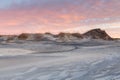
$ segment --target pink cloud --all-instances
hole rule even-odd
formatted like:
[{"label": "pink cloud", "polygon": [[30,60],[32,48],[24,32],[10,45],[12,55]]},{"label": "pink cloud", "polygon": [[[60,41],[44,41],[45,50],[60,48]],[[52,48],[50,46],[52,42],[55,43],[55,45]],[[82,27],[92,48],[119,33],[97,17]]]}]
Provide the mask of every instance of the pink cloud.
[{"label": "pink cloud", "polygon": [[[47,31],[56,32],[63,31],[63,30],[71,28],[80,26],[81,28],[83,25],[96,24],[101,24],[106,21],[103,19],[108,18],[109,18],[106,22],[109,23],[116,21],[115,18],[119,18],[120,10],[119,4],[120,6],[120,4],[118,0],[79,0],[48,0],[27,0],[25,3],[24,1],[18,4],[19,3],[14,2],[8,9],[0,10],[0,33],[12,33],[31,32],[49,32]],[[120,21],[120,20],[116,20],[119,21]]]}]

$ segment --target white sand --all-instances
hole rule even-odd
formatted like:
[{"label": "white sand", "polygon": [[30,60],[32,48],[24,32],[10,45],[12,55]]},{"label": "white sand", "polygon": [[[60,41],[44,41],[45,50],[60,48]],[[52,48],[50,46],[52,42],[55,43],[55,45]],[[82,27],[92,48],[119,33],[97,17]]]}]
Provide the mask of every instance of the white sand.
[{"label": "white sand", "polygon": [[[89,41],[91,42],[83,43],[78,44],[80,43],[65,46],[63,44],[62,47],[59,43],[60,46],[59,46],[58,51],[62,51],[63,52],[49,53],[41,53],[38,51],[45,51],[46,49],[54,52],[54,49],[56,47],[57,49],[58,43],[57,46],[53,43],[54,44],[49,44],[51,47],[47,47],[45,46],[48,44],[41,43],[35,43],[27,44],[26,42],[26,45],[22,44],[14,45],[16,44],[10,45],[11,47],[15,46],[13,49],[9,48],[9,45],[7,45],[7,48],[0,48],[0,52],[1,51],[3,55],[3,53],[10,54],[14,53],[18,55],[19,52],[19,54],[23,53],[27,55],[16,56],[10,57],[1,56],[0,59],[0,80],[120,80],[120,43],[113,42],[95,41]],[[76,46],[78,47],[72,50],[71,51],[71,46],[73,47],[77,47]],[[35,52],[38,54],[29,54],[33,51],[35,53]],[[28,50],[24,50],[23,47],[23,45],[25,49],[29,49]],[[32,48],[33,45],[37,45],[35,46]],[[50,48],[53,46],[54,46],[53,48]],[[60,49],[60,47],[61,46],[62,49]],[[15,48],[16,46],[18,49]],[[6,47],[6,45],[3,46]],[[51,49],[53,49],[53,50],[50,50]],[[102,42],[102,46],[101,44]],[[44,45],[44,49],[43,47]]]},{"label": "white sand", "polygon": [[33,51],[21,49],[13,48],[0,48],[0,56],[11,56],[24,55],[30,53],[34,52]]}]

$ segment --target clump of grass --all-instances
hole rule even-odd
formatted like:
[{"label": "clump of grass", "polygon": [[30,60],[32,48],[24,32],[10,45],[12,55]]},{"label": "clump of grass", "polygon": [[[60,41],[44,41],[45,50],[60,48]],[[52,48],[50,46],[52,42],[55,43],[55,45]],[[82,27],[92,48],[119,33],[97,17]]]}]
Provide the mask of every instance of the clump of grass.
[{"label": "clump of grass", "polygon": [[28,34],[24,33],[23,33],[19,35],[18,38],[20,40],[26,40],[28,38]]}]

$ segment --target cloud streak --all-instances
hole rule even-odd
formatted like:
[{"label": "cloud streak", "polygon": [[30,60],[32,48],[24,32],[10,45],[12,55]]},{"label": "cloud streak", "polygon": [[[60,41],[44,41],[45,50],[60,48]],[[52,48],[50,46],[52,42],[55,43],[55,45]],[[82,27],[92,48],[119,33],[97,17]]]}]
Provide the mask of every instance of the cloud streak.
[{"label": "cloud streak", "polygon": [[[119,22],[120,20],[120,1],[118,0],[10,0],[10,1],[0,8],[0,30],[1,34],[3,32],[10,32],[14,33],[23,31],[28,32],[42,32],[48,31],[55,32],[60,31],[71,28],[76,27],[81,27],[84,25],[88,26],[91,25],[108,23]],[[9,26],[10,30],[6,30]],[[83,28],[86,29],[86,28],[87,27]],[[44,31],[43,30],[44,28]]]}]

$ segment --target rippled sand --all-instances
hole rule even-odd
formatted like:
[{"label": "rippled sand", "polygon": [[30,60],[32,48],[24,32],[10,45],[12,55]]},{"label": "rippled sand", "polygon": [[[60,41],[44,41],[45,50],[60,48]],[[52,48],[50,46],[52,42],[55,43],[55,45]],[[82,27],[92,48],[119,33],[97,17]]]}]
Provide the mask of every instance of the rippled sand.
[{"label": "rippled sand", "polygon": [[120,49],[120,42],[110,41],[99,41],[96,40],[92,41],[84,41],[67,43],[47,42],[46,41],[42,42],[31,42],[33,41],[18,43],[8,43],[3,45],[2,43],[0,46],[0,54],[3,56],[0,56],[0,80],[120,80],[120,53],[119,55]]}]

